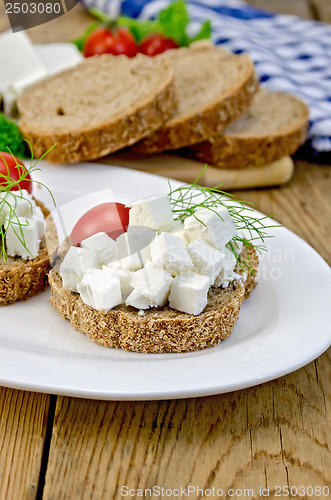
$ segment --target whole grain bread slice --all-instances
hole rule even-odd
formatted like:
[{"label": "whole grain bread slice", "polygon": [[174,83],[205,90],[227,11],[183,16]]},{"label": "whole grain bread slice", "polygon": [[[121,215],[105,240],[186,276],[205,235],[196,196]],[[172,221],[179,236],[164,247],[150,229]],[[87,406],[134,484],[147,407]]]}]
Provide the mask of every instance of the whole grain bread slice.
[{"label": "whole grain bread slice", "polygon": [[[10,257],[6,260],[0,257],[0,305],[8,305],[18,301],[24,301],[44,290],[48,284],[47,274],[50,269],[50,261],[48,255],[45,238],[41,242],[39,254],[36,258],[26,261],[20,258],[12,258]],[[48,209],[40,202],[36,200],[36,204],[41,207],[45,218],[49,215]]]},{"label": "whole grain bread slice", "polygon": [[175,77],[175,83],[178,99],[178,107],[176,112],[166,124],[134,146],[132,150],[142,153],[153,153],[173,149],[177,149],[203,140],[215,135],[219,135],[228,124],[247,110],[258,87],[253,63],[248,55],[233,55],[221,48],[208,44],[202,43],[186,48],[170,50],[160,55],[155,59],[165,60],[172,67]]},{"label": "whole grain bread slice", "polygon": [[42,156],[52,145],[57,144],[47,155],[47,160],[53,162],[74,162],[102,157],[138,141],[158,128],[171,117],[176,105],[175,89],[173,83],[173,72],[162,59],[155,61],[143,55],[130,59],[124,56],[101,55],[103,56],[89,58],[74,67],[42,81],[29,88],[18,101],[18,110],[20,115],[19,126],[22,134],[30,143],[36,157]]},{"label": "whole grain bread slice", "polygon": [[191,147],[195,157],[215,166],[230,168],[263,165],[294,153],[304,141],[307,134],[309,111],[304,102],[292,95],[284,93],[271,91],[267,89],[260,89],[254,97],[251,107],[245,114],[229,125],[219,137],[215,137]]},{"label": "whole grain bread slice", "polygon": [[258,258],[254,247],[249,247],[248,256],[245,249],[242,255],[243,260],[249,260],[255,273],[246,275],[238,264],[236,270],[243,278],[243,283],[238,281],[229,285],[227,289],[211,288],[208,297],[208,304],[202,313],[196,316],[180,312],[169,307],[153,308],[145,311],[142,316],[134,307],[128,307],[123,304],[107,312],[98,311],[86,305],[78,294],[63,288],[61,276],[55,268],[50,271],[49,280],[51,287],[51,303],[62,317],[69,320],[73,328],[87,335],[95,342],[101,345],[133,351],[145,353],[190,352],[216,345],[231,334],[238,317],[242,302],[249,296],[256,283],[255,279],[258,265]]}]

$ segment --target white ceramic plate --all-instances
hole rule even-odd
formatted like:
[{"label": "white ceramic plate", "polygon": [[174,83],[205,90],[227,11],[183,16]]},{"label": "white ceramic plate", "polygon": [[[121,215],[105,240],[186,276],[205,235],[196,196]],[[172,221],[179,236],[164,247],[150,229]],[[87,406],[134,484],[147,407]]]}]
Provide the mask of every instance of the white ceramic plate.
[{"label": "white ceramic plate", "polygon": [[[259,384],[296,370],[321,354],[331,344],[331,318],[330,313],[331,273],[328,265],[309,245],[285,228],[278,227],[272,230],[275,237],[269,240],[269,252],[264,255],[260,268],[259,285],[243,305],[238,322],[232,335],[218,346],[194,353],[150,355],[127,352],[95,345],[88,337],[77,332],[55,312],[49,303],[49,290],[25,302],[1,308],[0,313],[0,384],[10,387],[57,394],[112,400],[144,400],[189,397],[222,393]],[[111,187],[118,201],[129,202],[142,196],[169,191],[166,179],[138,172],[105,165],[91,164],[56,166],[44,163],[42,173],[37,176],[52,189],[59,205],[88,193]],[[50,198],[42,189],[34,194],[50,206]],[[180,184],[174,181],[173,186]]]}]

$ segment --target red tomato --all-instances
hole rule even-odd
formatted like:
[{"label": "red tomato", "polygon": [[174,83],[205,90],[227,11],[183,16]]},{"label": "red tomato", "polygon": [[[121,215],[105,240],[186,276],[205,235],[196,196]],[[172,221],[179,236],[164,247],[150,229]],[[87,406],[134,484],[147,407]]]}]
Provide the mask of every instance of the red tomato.
[{"label": "red tomato", "polygon": [[24,178],[17,184],[10,189],[13,191],[23,189],[27,190],[31,195],[32,191],[32,186],[31,177],[23,163],[17,158],[11,154],[4,152],[0,152],[0,184],[2,188],[8,186],[8,180],[17,181],[24,176]]},{"label": "red tomato", "polygon": [[129,57],[134,57],[138,52],[138,47],[135,38],[127,28],[119,28],[112,31],[107,28],[98,28],[90,34],[85,43],[83,50],[85,57],[90,57],[95,55],[108,54],[118,55],[123,54]]},{"label": "red tomato", "polygon": [[111,238],[116,239],[121,234],[127,231],[127,227],[129,223],[129,208],[120,203],[110,202],[101,204],[87,211],[77,222],[72,230],[71,237],[73,244],[78,245],[85,239],[99,232],[106,232]]},{"label": "red tomato", "polygon": [[153,33],[153,34],[146,36],[139,46],[139,51],[144,54],[148,56],[152,57],[165,51],[170,49],[174,49],[180,46],[173,40],[169,38],[164,37],[164,35],[157,33]]}]

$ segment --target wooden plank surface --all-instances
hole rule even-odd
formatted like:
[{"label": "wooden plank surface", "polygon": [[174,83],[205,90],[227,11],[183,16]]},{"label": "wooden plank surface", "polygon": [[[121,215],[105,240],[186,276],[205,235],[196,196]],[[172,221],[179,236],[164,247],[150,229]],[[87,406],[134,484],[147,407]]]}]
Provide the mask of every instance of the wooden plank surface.
[{"label": "wooden plank surface", "polygon": [[36,498],[40,476],[42,459],[47,425],[50,396],[9,389],[0,387],[0,496],[1,500],[21,499],[28,500]]}]

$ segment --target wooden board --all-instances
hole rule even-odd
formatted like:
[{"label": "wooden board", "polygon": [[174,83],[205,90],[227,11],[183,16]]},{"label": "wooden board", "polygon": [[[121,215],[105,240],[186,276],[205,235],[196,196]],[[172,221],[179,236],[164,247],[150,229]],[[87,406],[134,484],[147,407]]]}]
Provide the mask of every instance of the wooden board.
[{"label": "wooden board", "polygon": [[294,167],[293,161],[288,157],[283,158],[264,166],[240,168],[231,168],[227,169],[214,167],[208,165],[204,170],[205,164],[199,161],[169,154],[155,155],[151,156],[145,155],[139,155],[128,152],[121,152],[99,160],[98,162],[142,171],[157,175],[175,179],[187,183],[192,183],[199,176],[199,184],[209,187],[214,187],[221,184],[223,189],[229,190],[273,186],[281,185],[289,181],[293,175]]}]

